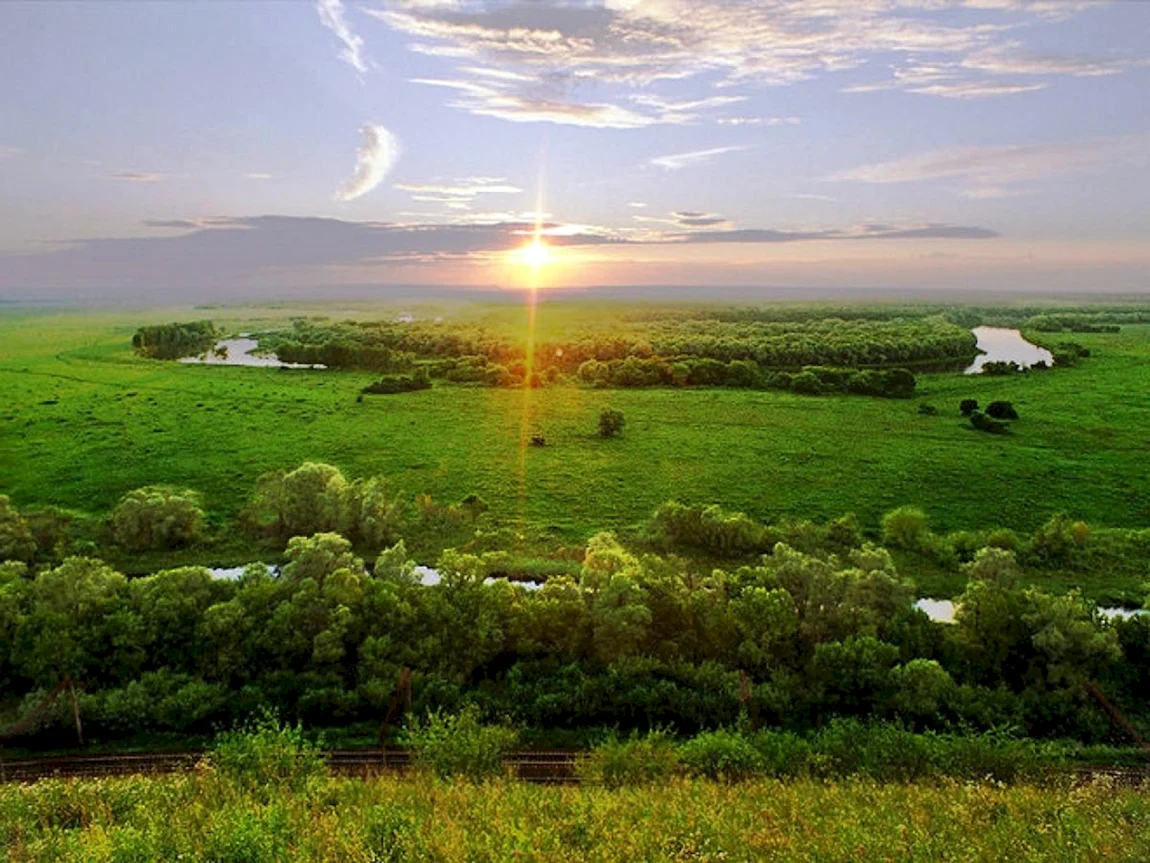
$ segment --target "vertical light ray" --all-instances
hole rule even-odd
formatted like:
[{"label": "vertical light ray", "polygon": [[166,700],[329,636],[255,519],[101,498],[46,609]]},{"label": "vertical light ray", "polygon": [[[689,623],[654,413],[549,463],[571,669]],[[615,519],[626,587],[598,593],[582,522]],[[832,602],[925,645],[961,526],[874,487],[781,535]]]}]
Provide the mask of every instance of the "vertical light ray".
[{"label": "vertical light ray", "polygon": [[[530,281],[525,292],[526,318],[525,372],[520,419],[518,465],[518,513],[521,526],[527,527],[527,499],[528,491],[527,454],[533,432],[534,412],[536,329],[538,293],[541,283],[542,261],[537,258],[532,258]],[[535,226],[532,238],[532,244],[542,243],[543,217],[544,210],[546,157],[545,152],[541,156],[540,168],[537,183],[535,211]]]}]

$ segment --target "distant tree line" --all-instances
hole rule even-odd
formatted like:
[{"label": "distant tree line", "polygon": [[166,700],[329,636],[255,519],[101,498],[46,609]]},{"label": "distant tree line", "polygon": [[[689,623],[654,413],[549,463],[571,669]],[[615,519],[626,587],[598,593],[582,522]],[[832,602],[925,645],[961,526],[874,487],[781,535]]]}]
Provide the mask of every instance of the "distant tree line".
[{"label": "distant tree line", "polygon": [[147,326],[140,327],[133,336],[132,343],[135,350],[145,356],[157,359],[173,359],[204,354],[213,348],[220,334],[210,320],[201,320],[189,322]]}]

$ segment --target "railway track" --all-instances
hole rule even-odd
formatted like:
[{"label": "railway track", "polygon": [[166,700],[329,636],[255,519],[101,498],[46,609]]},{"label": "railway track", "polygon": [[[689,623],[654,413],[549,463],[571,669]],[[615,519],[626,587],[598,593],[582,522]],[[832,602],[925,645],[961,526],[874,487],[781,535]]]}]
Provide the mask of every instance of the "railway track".
[{"label": "railway track", "polygon": [[[150,753],[123,755],[83,755],[5,760],[0,760],[0,782],[30,782],[50,778],[97,778],[132,775],[163,774],[193,770],[203,755],[202,750],[166,753]],[[570,751],[526,751],[507,756],[505,763],[510,774],[523,781],[554,784],[578,783],[575,768],[578,753]],[[411,766],[411,754],[403,749],[367,750],[331,750],[324,755],[328,765],[335,774],[365,776],[388,772],[402,772]]]},{"label": "railway track", "polygon": [[[194,770],[203,755],[202,751],[116,755],[79,755],[0,761],[0,782],[30,782],[50,778],[97,778],[134,775],[157,775]],[[576,763],[580,753],[572,750],[519,751],[504,759],[509,775],[523,781],[546,784],[577,784]],[[411,753],[403,748],[334,750],[325,753],[326,762],[333,773],[346,776],[368,776],[386,773],[401,773],[411,767]],[[1075,767],[1070,772],[1076,783],[1107,781],[1119,786],[1150,786],[1150,769],[1127,767]]]}]

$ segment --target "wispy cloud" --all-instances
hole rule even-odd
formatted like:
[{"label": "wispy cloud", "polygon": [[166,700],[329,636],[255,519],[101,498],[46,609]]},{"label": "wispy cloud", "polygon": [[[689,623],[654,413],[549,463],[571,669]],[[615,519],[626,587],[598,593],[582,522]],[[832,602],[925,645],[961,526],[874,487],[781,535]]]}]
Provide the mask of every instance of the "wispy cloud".
[{"label": "wispy cloud", "polygon": [[721,125],[734,126],[751,126],[768,127],[791,126],[801,124],[801,118],[794,116],[777,117],[773,116],[764,117],[750,116],[719,117],[716,122]]},{"label": "wispy cloud", "polygon": [[244,175],[248,179],[261,181],[274,179],[272,173],[258,172],[249,172]]},{"label": "wispy cloud", "polygon": [[396,137],[381,125],[366,124],[361,128],[364,144],[357,152],[356,166],[352,174],[336,191],[335,198],[341,201],[350,201],[360,197],[375,188],[388,174],[400,156],[400,144]]},{"label": "wispy cloud", "polygon": [[491,177],[473,177],[444,183],[416,184],[396,184],[395,189],[409,193],[413,201],[440,203],[445,204],[448,208],[467,209],[479,195],[493,195],[520,194],[523,189],[507,182],[505,178]]},{"label": "wispy cloud", "polygon": [[339,38],[343,46],[339,57],[351,66],[361,75],[367,72],[368,66],[363,54],[364,40],[347,25],[344,6],[340,0],[317,0],[315,8],[323,25]]},{"label": "wispy cloud", "polygon": [[[1023,44],[1002,34],[1019,32],[1020,25],[1070,16],[1091,7],[1087,3],[1014,0],[847,0],[615,0],[568,2],[454,2],[450,0],[383,0],[365,12],[410,39],[410,50],[457,64],[458,73],[423,82],[457,88],[463,95],[450,104],[465,111],[521,122],[539,121],[623,129],[662,123],[693,123],[704,113],[744,99],[735,92],[714,96],[713,83],[725,88],[744,84],[781,85],[856,69],[880,58],[904,57],[912,68],[911,78],[896,69],[891,79],[848,88],[854,92],[894,88],[939,97],[967,99],[1021,93],[1040,88],[1039,76],[1113,74],[1146,62],[1141,58],[1072,58],[1026,53]],[[718,121],[725,125],[781,125],[791,118],[730,117]],[[616,97],[585,103],[572,96],[591,85]],[[929,80],[913,80],[913,66],[927,64],[941,71]],[[686,83],[705,79],[707,88],[695,97],[681,95]],[[676,98],[664,96],[657,89],[675,81]],[[959,14],[939,15],[957,5],[968,7]]]},{"label": "wispy cloud", "polygon": [[105,179],[129,182],[146,183],[151,183],[158,182],[166,178],[165,172],[145,171],[129,171],[117,171],[105,172],[100,176]]},{"label": "wispy cloud", "polygon": [[4,159],[13,158],[24,154],[25,151],[21,148],[9,145],[0,144],[0,160]]},{"label": "wispy cloud", "polygon": [[714,148],[654,157],[649,160],[648,164],[667,170],[677,171],[684,168],[708,163],[718,156],[748,149],[748,146],[724,146]]},{"label": "wispy cloud", "polygon": [[[1150,133],[1126,136],[1083,139],[1056,143],[975,147],[957,147],[934,150],[841,171],[828,176],[827,180],[885,184],[916,182],[941,179],[958,179],[972,190],[985,190],[981,197],[1004,197],[1005,188],[1053,176],[1150,159]],[[980,197],[977,191],[967,196]]]}]

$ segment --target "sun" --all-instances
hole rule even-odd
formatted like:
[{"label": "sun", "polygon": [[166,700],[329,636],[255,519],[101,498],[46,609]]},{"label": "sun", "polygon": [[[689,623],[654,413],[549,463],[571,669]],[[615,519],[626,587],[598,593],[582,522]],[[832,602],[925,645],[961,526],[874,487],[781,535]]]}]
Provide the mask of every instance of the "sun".
[{"label": "sun", "polygon": [[543,241],[540,237],[536,236],[529,244],[522,247],[517,251],[517,256],[520,262],[535,269],[540,269],[553,261],[553,253],[549,245]]}]

